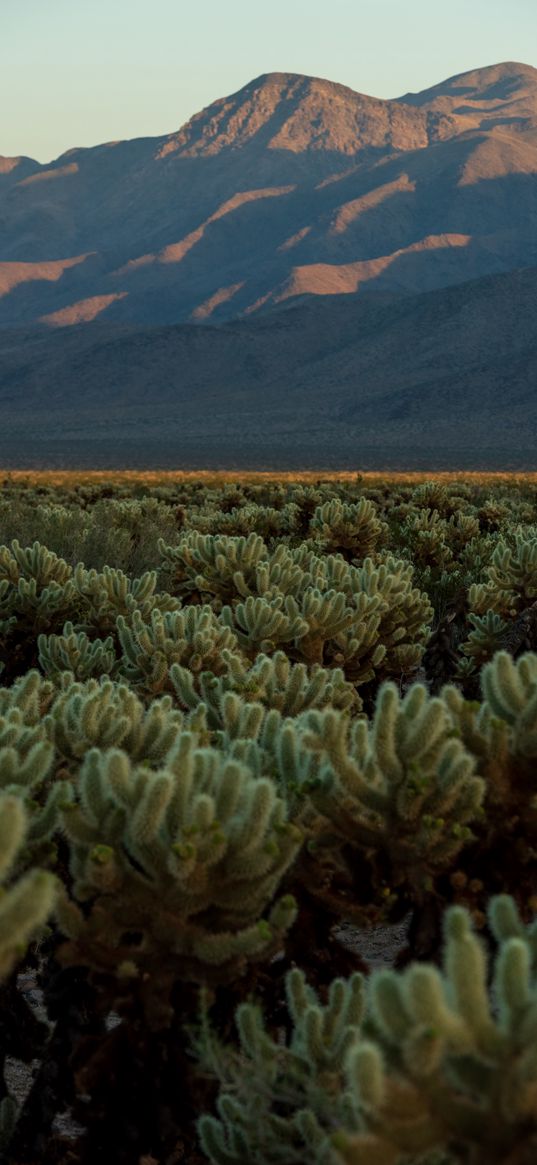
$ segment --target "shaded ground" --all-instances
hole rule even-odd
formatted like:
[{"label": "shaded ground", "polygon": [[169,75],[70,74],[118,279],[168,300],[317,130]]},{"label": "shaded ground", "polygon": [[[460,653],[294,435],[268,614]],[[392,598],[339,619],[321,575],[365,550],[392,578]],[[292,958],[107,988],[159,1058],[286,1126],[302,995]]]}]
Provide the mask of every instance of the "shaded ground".
[{"label": "shaded ground", "polygon": [[301,446],[300,441],[275,444],[218,440],[203,438],[173,441],[72,440],[25,440],[15,436],[8,441],[0,439],[0,469],[56,470],[165,471],[236,471],[242,473],[264,471],[334,473],[340,471],[361,472],[473,472],[527,473],[537,470],[537,455],[534,447],[520,448],[516,453],[492,447],[476,450],[430,449],[408,447],[403,450],[381,445],[365,449],[350,440],[347,447],[340,441],[336,448],[324,443]]},{"label": "shaded ground", "polygon": [[[366,961],[372,970],[383,967],[393,966],[398,953],[405,945],[407,940],[409,917],[396,925],[372,927],[366,930],[361,930],[349,924],[344,924],[336,930],[339,941]],[[20,1106],[24,1103],[40,1065],[40,1060],[34,1060],[30,1065],[9,1056],[6,1062],[5,1077],[11,1095]],[[46,1015],[42,1005],[42,991],[38,988],[35,972],[24,972],[18,976],[18,986],[37,1018],[46,1022]],[[85,1131],[73,1120],[69,1110],[57,1114],[52,1130],[64,1137],[75,1139]],[[112,1014],[108,1022],[110,1027],[120,1020]]]}]

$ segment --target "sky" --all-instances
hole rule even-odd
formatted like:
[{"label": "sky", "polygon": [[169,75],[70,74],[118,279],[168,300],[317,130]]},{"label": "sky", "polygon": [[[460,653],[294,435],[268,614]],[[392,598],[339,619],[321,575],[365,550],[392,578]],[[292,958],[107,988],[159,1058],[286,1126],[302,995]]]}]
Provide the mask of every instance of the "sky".
[{"label": "sky", "polygon": [[0,153],[9,156],[28,155],[46,163],[70,148],[133,137],[156,136],[177,130],[189,117],[219,97],[229,95],[260,74],[275,71],[303,73],[327,78],[376,97],[394,97],[430,86],[457,73],[510,59],[537,66],[537,0],[0,0]]}]

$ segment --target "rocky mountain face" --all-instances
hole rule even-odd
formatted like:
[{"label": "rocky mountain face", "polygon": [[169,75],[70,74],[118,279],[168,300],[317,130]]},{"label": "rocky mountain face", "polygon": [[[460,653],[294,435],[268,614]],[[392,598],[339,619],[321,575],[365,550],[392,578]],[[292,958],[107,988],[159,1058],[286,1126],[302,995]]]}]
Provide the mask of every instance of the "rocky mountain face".
[{"label": "rocky mountain face", "polygon": [[429,90],[390,101],[374,99],[328,81],[288,74],[269,74],[211,105],[173,135],[71,150],[46,167],[26,158],[0,159],[0,326],[39,325],[51,330],[96,322],[123,325],[217,324],[239,316],[254,316],[303,297],[383,293],[413,295],[537,264],[537,70],[526,65],[507,63],[457,76]]},{"label": "rocky mountain face", "polygon": [[323,80],[286,74],[264,76],[198,114],[176,134],[70,151],[46,167],[26,157],[0,159],[0,463],[9,465],[184,466],[534,469],[537,407],[537,69],[509,62],[455,77],[425,92],[383,102]]}]

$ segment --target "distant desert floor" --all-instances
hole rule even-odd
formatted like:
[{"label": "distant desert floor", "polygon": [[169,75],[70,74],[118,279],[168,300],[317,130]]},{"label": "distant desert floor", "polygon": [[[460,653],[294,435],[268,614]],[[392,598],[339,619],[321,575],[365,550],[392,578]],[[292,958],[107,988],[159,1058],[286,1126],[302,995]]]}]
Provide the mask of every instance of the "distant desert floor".
[{"label": "distant desert floor", "polygon": [[78,484],[105,483],[112,485],[129,484],[145,486],[171,485],[175,482],[202,482],[207,485],[223,485],[230,482],[252,483],[266,481],[315,483],[321,481],[344,481],[355,482],[361,478],[370,485],[384,482],[417,483],[432,480],[450,483],[461,481],[471,481],[482,485],[488,482],[496,484],[504,481],[514,484],[518,481],[527,483],[537,481],[537,472],[484,472],[468,470],[430,472],[418,471],[399,472],[355,471],[328,472],[311,470],[298,472],[218,470],[199,470],[139,471],[129,470],[117,471],[97,469],[93,470],[56,470],[2,469],[0,464],[0,473],[4,474],[4,484],[12,480],[54,486],[66,486]]}]

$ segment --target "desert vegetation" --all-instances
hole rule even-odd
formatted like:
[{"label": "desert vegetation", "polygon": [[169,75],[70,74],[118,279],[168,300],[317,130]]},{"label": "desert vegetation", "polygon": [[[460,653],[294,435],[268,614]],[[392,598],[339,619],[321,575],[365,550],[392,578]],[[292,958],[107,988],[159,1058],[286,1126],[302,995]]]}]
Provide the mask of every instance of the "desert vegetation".
[{"label": "desert vegetation", "polygon": [[532,1165],[537,1155],[537,480],[530,476],[362,476],[14,474],[4,477],[0,499],[0,791],[1,1155],[9,1165],[177,1165]]}]

